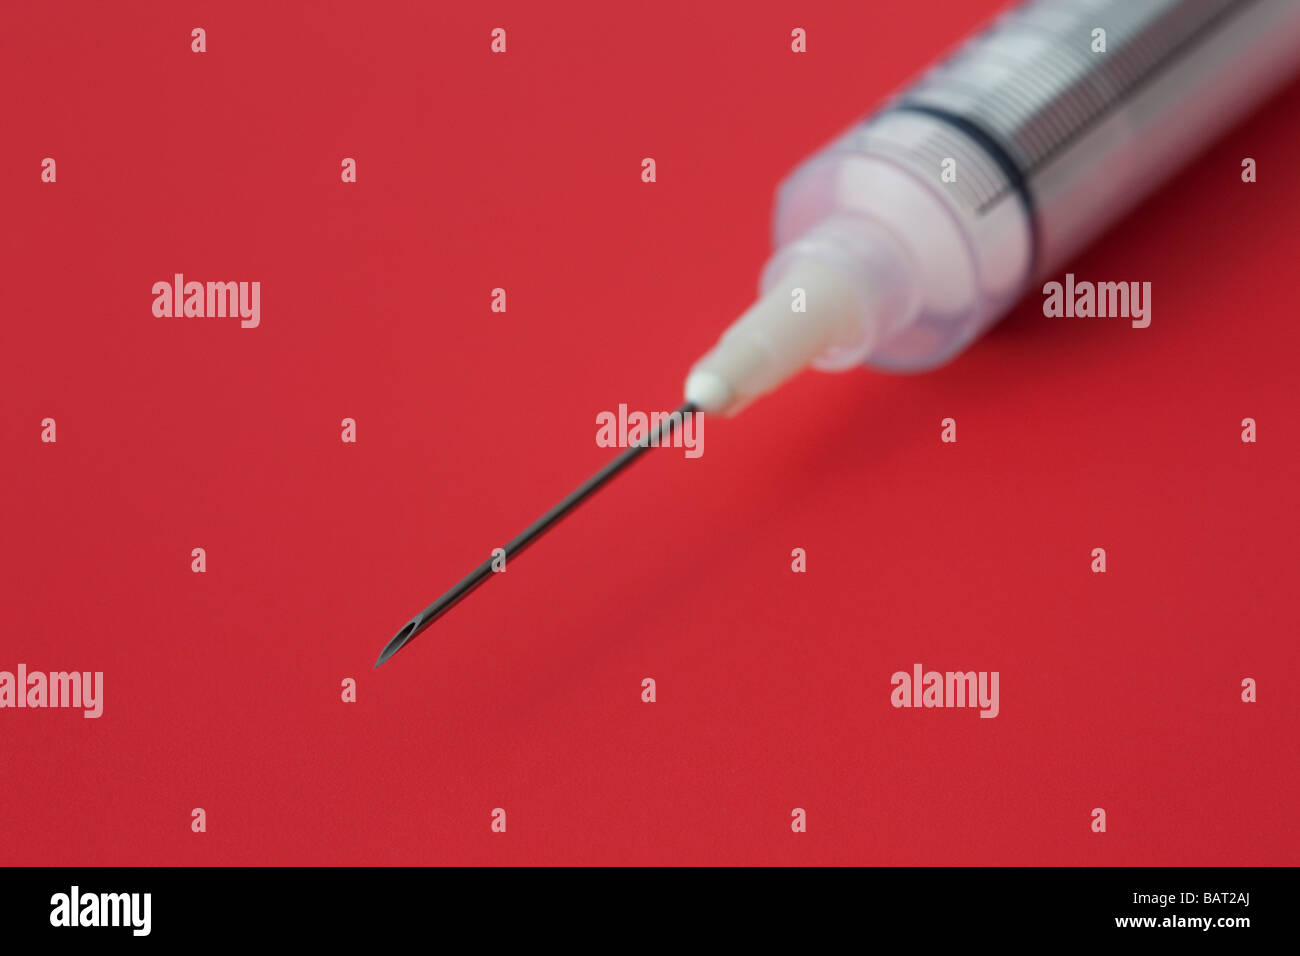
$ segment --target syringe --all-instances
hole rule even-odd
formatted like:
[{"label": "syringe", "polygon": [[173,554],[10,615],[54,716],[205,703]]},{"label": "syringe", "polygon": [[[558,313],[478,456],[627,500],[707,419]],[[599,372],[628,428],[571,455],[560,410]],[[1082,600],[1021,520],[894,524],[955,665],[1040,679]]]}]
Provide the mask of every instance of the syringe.
[{"label": "syringe", "polygon": [[[953,358],[1004,314],[1035,280],[1055,270],[1300,69],[1300,0],[1031,0],[1009,11],[873,114],[803,162],[777,190],[773,254],[762,273],[760,298],[689,371],[681,412],[735,413],[807,366],[836,372],[863,364],[886,370],[920,372]],[[377,667],[492,575],[499,563],[519,553],[646,449],[666,438],[680,417],[621,454],[405,625],[382,651]]]},{"label": "syringe", "polygon": [[778,189],[774,219],[775,252],[763,272],[761,297],[694,366],[686,382],[686,398],[704,411],[733,413],[810,364],[822,370],[844,370],[862,363],[888,370],[917,372],[951,359],[1000,318],[1034,281],[1052,272],[1300,69],[1300,3],[1295,0],[1034,0],[1011,10],[888,103],[800,165]]}]

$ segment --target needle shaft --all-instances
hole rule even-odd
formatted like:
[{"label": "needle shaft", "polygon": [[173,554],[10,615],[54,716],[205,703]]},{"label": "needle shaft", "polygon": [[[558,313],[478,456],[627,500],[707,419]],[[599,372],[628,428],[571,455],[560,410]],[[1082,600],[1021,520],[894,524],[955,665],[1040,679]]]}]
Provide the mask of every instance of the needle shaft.
[{"label": "needle shaft", "polygon": [[[696,411],[695,404],[688,402],[660,421],[643,442],[630,446],[581,484],[504,546],[504,557],[507,562],[522,552],[570,512],[618,474],[650,448],[669,438],[685,416]],[[494,557],[489,557],[431,604],[405,624],[383,649],[375,665],[378,668],[438,619],[492,576]]]}]

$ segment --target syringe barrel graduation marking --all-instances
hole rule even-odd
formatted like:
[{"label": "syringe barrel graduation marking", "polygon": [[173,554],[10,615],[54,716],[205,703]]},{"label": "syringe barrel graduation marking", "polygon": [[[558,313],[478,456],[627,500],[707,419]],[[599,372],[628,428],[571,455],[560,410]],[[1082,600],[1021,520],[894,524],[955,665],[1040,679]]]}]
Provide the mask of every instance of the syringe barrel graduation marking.
[{"label": "syringe barrel graduation marking", "polygon": [[[735,412],[803,367],[802,354],[813,351],[813,366],[833,371],[864,364],[887,370],[920,371],[946,362],[1002,316],[1034,280],[1051,273],[1300,69],[1300,3],[1292,0],[1034,0],[1008,12],[797,168],[778,189],[774,220],[775,253],[762,274],[760,309],[789,309],[793,289],[802,288],[808,312],[788,317],[794,332],[740,322],[693,369],[685,391],[705,410]],[[838,274],[823,287],[806,287],[811,262]],[[956,179],[941,175],[948,159]]]}]

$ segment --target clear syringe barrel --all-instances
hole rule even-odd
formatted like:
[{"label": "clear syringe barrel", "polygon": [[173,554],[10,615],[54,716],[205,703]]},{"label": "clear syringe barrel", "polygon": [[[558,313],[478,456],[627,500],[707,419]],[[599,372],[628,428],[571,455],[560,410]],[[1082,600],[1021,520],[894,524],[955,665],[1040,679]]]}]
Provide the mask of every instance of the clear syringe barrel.
[{"label": "clear syringe barrel", "polygon": [[854,127],[796,169],[778,190],[774,227],[777,252],[765,272],[765,284],[779,283],[793,260],[823,258],[848,272],[865,306],[875,309],[861,339],[831,346],[814,364],[838,369],[862,362],[897,371],[930,368],[952,357],[1001,316],[1033,280],[1047,276],[1300,69],[1300,0],[1036,0],[1013,9],[921,77],[882,110]]},{"label": "clear syringe barrel", "polygon": [[[697,365],[687,386],[716,410],[734,411],[808,363],[829,371],[860,365],[899,371],[925,370],[949,360],[1004,314],[1034,281],[1048,275],[1300,69],[1300,0],[1033,0],[1012,8],[872,114],[803,162],[779,187],[774,211],[774,254],[762,273],[762,298]],[[791,324],[788,314],[800,291],[806,296],[802,326]]]}]

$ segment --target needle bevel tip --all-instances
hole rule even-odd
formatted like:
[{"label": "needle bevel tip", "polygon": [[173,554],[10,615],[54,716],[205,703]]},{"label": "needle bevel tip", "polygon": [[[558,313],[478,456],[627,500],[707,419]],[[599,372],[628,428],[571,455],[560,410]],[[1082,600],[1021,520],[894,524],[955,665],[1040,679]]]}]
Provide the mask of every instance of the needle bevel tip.
[{"label": "needle bevel tip", "polygon": [[417,621],[413,620],[406,624],[390,642],[384,647],[373,668],[377,669],[398,652],[409,640],[416,629]]}]

